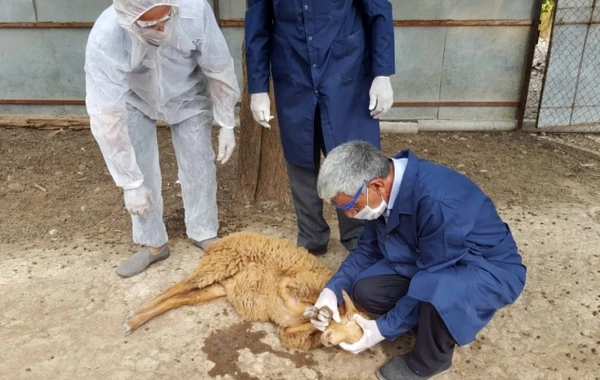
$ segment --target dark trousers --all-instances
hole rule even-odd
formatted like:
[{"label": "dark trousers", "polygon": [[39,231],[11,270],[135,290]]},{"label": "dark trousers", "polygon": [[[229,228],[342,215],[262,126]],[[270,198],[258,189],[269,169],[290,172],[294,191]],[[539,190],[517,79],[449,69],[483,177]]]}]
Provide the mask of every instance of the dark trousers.
[{"label": "dark trousers", "polygon": [[[319,197],[317,191],[317,182],[320,165],[321,152],[326,155],[322,130],[319,105],[315,112],[314,145],[314,169],[307,169],[287,163],[287,171],[291,188],[291,192],[297,219],[298,231],[297,244],[311,251],[320,251],[326,249],[329,241],[330,229],[323,215],[323,202]],[[341,241],[347,250],[355,249],[358,236],[363,232],[363,221],[349,218],[340,210],[336,210],[338,219]]]},{"label": "dark trousers", "polygon": [[[454,352],[455,342],[442,319],[432,304],[428,303],[419,303],[419,317],[415,343],[411,352],[409,353],[407,363],[410,369],[422,376],[428,376],[434,373],[444,364],[451,360]],[[355,302],[371,314],[383,315],[393,308],[399,299],[405,295],[408,291],[410,279],[396,275],[383,275],[361,278],[354,286],[352,297]]]}]

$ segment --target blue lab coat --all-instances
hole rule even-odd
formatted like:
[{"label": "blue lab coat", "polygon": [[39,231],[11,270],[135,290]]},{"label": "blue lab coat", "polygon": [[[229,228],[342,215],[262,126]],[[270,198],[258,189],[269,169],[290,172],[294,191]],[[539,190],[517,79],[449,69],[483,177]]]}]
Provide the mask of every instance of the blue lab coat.
[{"label": "blue lab coat", "polygon": [[341,289],[345,290],[350,294],[355,283],[362,278],[375,275],[397,274],[411,279],[408,293],[398,301],[395,307],[377,320],[378,329],[385,338],[394,339],[418,323],[418,302],[433,303],[458,345],[467,344],[474,340],[478,332],[491,320],[496,310],[516,301],[524,288],[526,271],[509,227],[499,216],[491,200],[467,177],[451,169],[420,158],[407,150],[399,153],[395,158],[409,158],[387,224],[384,217],[366,222],[356,250],[351,252],[326,286],[335,292],[341,304]]},{"label": "blue lab coat", "polygon": [[395,73],[394,34],[391,4],[386,0],[249,0],[245,18],[245,48],[249,93],[269,92],[270,71],[273,79],[275,100],[284,157],[291,164],[306,168],[314,168],[315,112],[318,103],[325,148],[326,152],[347,141],[357,139],[367,141],[376,146],[380,146],[380,123],[369,115],[369,91],[374,76],[390,76]]}]

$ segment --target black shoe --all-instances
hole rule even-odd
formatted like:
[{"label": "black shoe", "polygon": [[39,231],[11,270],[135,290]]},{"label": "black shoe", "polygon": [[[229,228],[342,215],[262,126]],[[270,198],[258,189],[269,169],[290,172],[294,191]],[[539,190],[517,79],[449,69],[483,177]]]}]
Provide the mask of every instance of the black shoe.
[{"label": "black shoe", "polygon": [[395,356],[386,364],[381,367],[377,372],[377,378],[380,380],[422,380],[431,379],[449,370],[452,364],[451,361],[446,363],[432,375],[426,376],[419,375],[409,368],[407,364],[407,360],[408,355],[404,355],[400,356]]},{"label": "black shoe", "polygon": [[354,251],[357,247],[357,243],[358,239],[356,238],[352,238],[354,239],[344,240],[346,241],[341,241],[341,244],[350,252]]},{"label": "black shoe", "polygon": [[320,256],[326,254],[328,250],[327,246],[319,248],[311,249],[308,250],[308,251],[315,256]]}]

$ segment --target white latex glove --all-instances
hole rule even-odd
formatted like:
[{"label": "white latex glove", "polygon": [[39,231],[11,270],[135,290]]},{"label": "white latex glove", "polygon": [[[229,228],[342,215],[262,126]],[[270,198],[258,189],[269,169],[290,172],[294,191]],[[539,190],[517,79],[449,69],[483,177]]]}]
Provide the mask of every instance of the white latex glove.
[{"label": "white latex glove", "polygon": [[355,320],[363,330],[363,334],[359,341],[353,344],[347,344],[343,342],[338,345],[342,348],[354,354],[357,354],[365,350],[374,346],[385,339],[381,334],[377,326],[376,320],[368,320],[357,314],[353,316]]},{"label": "white latex glove", "polygon": [[124,200],[126,208],[131,215],[136,215],[143,218],[147,217],[151,209],[151,206],[154,202],[153,198],[152,193],[146,186],[143,185],[139,187],[134,189],[128,189],[124,190]]},{"label": "white latex glove", "polygon": [[267,128],[271,127],[269,123],[274,117],[270,115],[270,101],[268,93],[257,93],[251,95],[251,109],[253,117],[258,123]]},{"label": "white latex glove", "polygon": [[320,309],[326,306],[333,312],[332,316],[328,315],[324,310],[319,313],[318,320],[311,319],[311,323],[318,329],[321,331],[324,331],[328,324],[330,318],[339,323],[341,322],[338,307],[338,301],[333,291],[325,287],[320,294],[314,306],[315,308]]},{"label": "white latex glove", "polygon": [[369,92],[370,98],[369,110],[371,110],[371,116],[376,119],[380,119],[383,115],[389,111],[393,104],[393,91],[389,77],[379,76],[374,78]]},{"label": "white latex glove", "polygon": [[218,140],[219,142],[217,161],[218,161],[222,164],[224,164],[228,161],[232,154],[236,144],[235,139],[234,128],[229,128],[221,127]]}]

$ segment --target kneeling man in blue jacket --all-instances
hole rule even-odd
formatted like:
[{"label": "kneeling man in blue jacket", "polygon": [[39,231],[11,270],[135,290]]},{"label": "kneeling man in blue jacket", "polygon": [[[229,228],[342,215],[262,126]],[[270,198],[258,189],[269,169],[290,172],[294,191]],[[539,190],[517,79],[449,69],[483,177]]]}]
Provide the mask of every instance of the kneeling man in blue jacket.
[{"label": "kneeling man in blue jacket", "polygon": [[[320,197],[342,210],[350,217],[367,220],[356,249],[349,254],[322,292],[314,307],[328,306],[334,313],[333,318],[339,321],[338,304],[342,303],[341,291],[345,290],[357,304],[370,313],[379,315],[378,319],[368,320],[355,316],[364,331],[362,338],[353,345],[341,344],[342,348],[353,353],[358,353],[386,339],[393,340],[410,329],[416,332],[416,340],[412,351],[406,355],[395,357],[378,370],[378,378],[383,380],[428,379],[448,370],[451,366],[454,347],[472,342],[478,333],[492,318],[497,310],[515,302],[525,286],[526,270],[508,225],[502,221],[492,201],[471,180],[451,169],[420,158],[407,149],[391,159],[367,142],[351,141],[337,147],[329,153],[320,169],[317,186]],[[327,323],[313,320],[313,324],[322,331]]]}]

